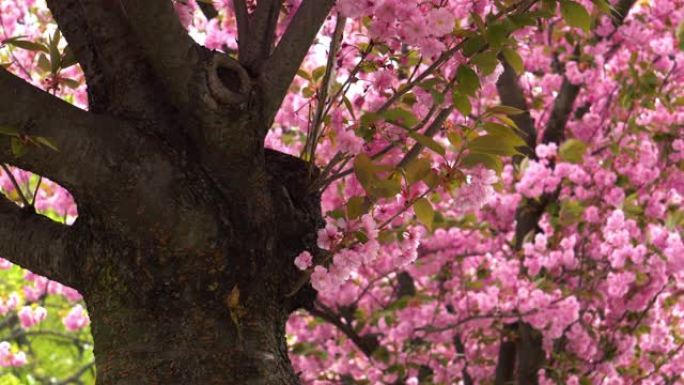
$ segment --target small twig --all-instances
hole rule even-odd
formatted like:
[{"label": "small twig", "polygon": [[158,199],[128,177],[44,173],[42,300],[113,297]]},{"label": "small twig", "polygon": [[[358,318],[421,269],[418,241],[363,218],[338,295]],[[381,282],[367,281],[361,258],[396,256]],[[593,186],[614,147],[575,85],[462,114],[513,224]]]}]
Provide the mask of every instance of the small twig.
[{"label": "small twig", "polygon": [[338,14],[334,33],[332,38],[330,44],[326,68],[318,93],[316,110],[307,141],[309,152],[309,167],[310,174],[313,169],[315,153],[319,139],[322,135],[322,125],[325,115],[325,107],[335,68],[336,62],[336,57],[341,43],[346,22],[346,18]]},{"label": "small twig", "polygon": [[31,206],[34,207],[39,189],[40,189],[43,178],[42,175],[39,175],[39,179],[38,180],[34,191],[33,196],[31,203]]},{"label": "small twig", "polygon": [[0,166],[8,176],[9,177],[19,196],[21,200],[25,207],[30,207],[32,206],[29,202],[25,196],[18,183],[12,172],[11,172],[6,164],[0,162]]},{"label": "small twig", "polygon": [[59,382],[55,383],[55,385],[64,385],[75,382],[79,382],[79,378],[88,370],[89,370],[95,365],[95,361],[91,361],[91,362],[85,365],[72,375],[63,380]]}]

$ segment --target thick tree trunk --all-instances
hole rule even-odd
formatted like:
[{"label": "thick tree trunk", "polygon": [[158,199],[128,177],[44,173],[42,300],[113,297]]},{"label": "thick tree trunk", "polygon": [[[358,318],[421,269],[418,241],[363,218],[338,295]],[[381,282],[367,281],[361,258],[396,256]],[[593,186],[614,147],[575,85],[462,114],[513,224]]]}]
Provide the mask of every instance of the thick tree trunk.
[{"label": "thick tree trunk", "polygon": [[[140,298],[144,291],[132,295],[128,290],[137,291],[137,285],[130,288],[120,287],[115,290],[103,290],[101,296],[91,295],[90,307],[97,369],[97,385],[166,384],[294,384],[299,383],[289,363],[284,337],[287,312],[272,300],[255,303],[239,318],[239,325],[234,322],[226,305],[217,303],[212,298],[196,298],[178,299],[185,295],[180,287],[177,293],[170,292],[164,288],[143,294],[148,298]],[[118,299],[124,293],[126,298]]]},{"label": "thick tree trunk", "polygon": [[311,306],[315,293],[309,284],[289,296],[304,274],[294,267],[294,258],[305,249],[317,256],[316,232],[323,224],[319,192],[310,190],[317,171],[303,160],[264,148],[264,139],[283,98],[313,40],[334,4],[334,0],[303,0],[276,47],[274,41],[281,1],[259,1],[255,14],[247,16],[244,1],[236,0],[241,56],[236,59],[224,53],[209,50],[192,41],[179,21],[171,0],[47,0],[48,6],[85,74],[88,88],[89,113],[38,90],[0,68],[0,89],[12,90],[0,95],[0,126],[12,128],[19,137],[48,136],[60,151],[34,146],[21,159],[13,156],[8,140],[0,142],[0,160],[48,177],[70,190],[78,205],[79,217],[73,226],[61,226],[35,214],[31,207],[21,208],[8,201],[0,201],[0,222],[6,223],[0,236],[0,252],[28,269],[76,288],[83,293],[92,319],[98,385],[297,384],[297,378],[288,359],[284,336],[287,317],[295,308]]},{"label": "thick tree trunk", "polygon": [[[211,182],[196,176],[186,181],[184,175],[167,179],[199,194],[201,202],[187,202],[188,195],[176,195],[170,185],[155,192],[153,180],[149,185],[149,199],[159,200],[160,204],[140,206],[131,203],[133,212],[142,212],[140,220],[119,230],[95,231],[93,237],[107,234],[88,257],[84,270],[86,277],[81,284],[91,316],[95,350],[98,385],[161,384],[297,384],[298,380],[290,364],[285,343],[285,322],[293,309],[311,304],[314,298],[313,289],[307,287],[292,299],[286,296],[299,275],[291,263],[298,252],[305,249],[313,250],[316,230],[321,221],[318,195],[306,197],[307,164],[296,158],[267,150],[264,159],[267,165],[266,189],[246,195],[231,194],[227,202],[222,192],[207,187]],[[263,206],[251,216],[243,209],[252,205],[255,199],[272,204]],[[89,229],[108,228],[96,220],[88,225]],[[157,211],[157,220],[144,213]],[[255,227],[265,217],[269,224]],[[207,210],[215,203],[216,211]]]}]

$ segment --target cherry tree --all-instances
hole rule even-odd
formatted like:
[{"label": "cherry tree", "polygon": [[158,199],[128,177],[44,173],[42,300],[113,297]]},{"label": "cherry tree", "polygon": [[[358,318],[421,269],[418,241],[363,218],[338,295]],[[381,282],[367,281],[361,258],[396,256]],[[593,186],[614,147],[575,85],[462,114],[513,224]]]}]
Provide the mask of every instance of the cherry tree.
[{"label": "cherry tree", "polygon": [[0,189],[0,248],[3,285],[0,289],[0,380],[10,383],[187,384],[682,384],[684,368],[684,246],[682,242],[684,179],[684,3],[678,0],[553,0],[489,1],[308,0],[206,1],[3,0],[0,4],[0,86]]}]

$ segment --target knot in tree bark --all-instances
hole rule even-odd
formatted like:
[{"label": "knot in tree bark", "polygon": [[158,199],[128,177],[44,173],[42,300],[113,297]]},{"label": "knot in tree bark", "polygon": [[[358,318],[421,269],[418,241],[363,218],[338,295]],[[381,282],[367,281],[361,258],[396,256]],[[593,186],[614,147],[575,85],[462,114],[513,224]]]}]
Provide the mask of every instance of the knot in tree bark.
[{"label": "knot in tree bark", "polygon": [[223,54],[214,54],[212,58],[207,72],[209,89],[213,98],[219,103],[225,105],[232,105],[244,103],[247,101],[252,87],[249,75],[239,62]]}]

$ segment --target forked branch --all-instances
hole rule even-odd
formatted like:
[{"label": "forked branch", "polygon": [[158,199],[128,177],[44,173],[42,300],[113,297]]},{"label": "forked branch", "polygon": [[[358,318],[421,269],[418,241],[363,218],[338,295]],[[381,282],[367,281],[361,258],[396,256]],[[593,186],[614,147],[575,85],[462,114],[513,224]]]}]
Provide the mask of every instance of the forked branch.
[{"label": "forked branch", "polygon": [[[0,162],[5,162],[47,177],[63,185],[75,193],[84,192],[109,178],[111,171],[109,167],[115,160],[112,156],[115,150],[123,150],[122,140],[125,126],[112,119],[86,112],[29,84],[5,70],[0,69],[0,89],[4,90],[0,96]],[[26,152],[19,156],[18,151]]]},{"label": "forked branch", "polygon": [[130,25],[143,49],[146,56],[161,82],[170,93],[177,106],[183,106],[189,101],[188,86],[193,77],[193,69],[200,58],[199,47],[186,32],[179,19],[170,0],[120,0],[126,15],[130,21]]}]

